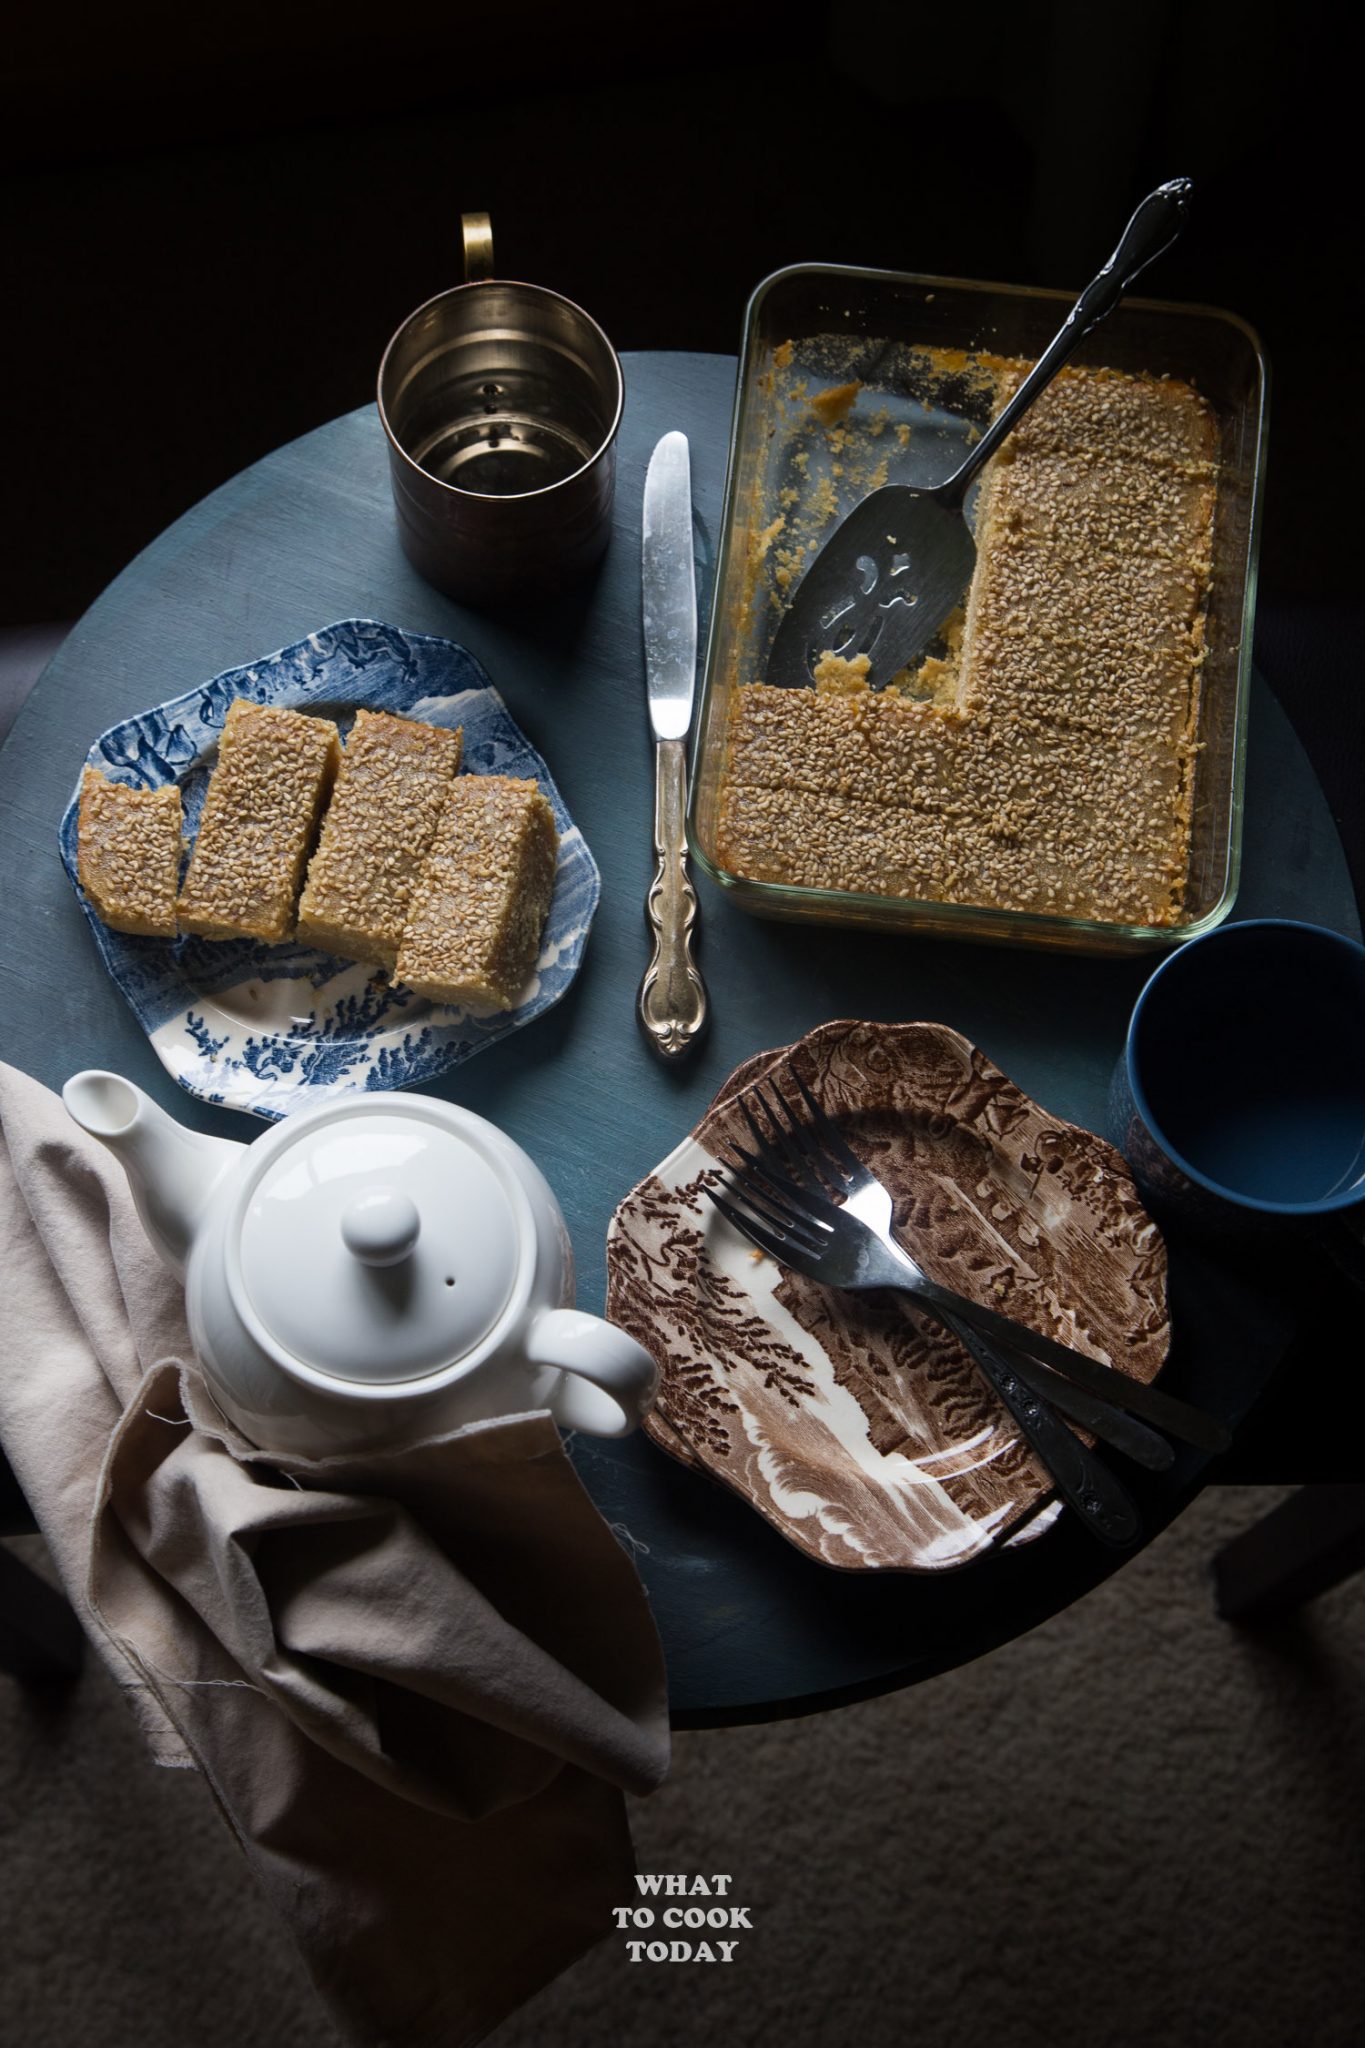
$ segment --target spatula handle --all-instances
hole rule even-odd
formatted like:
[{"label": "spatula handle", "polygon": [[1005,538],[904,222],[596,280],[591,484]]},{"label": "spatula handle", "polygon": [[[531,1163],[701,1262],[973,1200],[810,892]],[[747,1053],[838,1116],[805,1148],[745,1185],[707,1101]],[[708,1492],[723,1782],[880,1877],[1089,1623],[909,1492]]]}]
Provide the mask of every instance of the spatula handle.
[{"label": "spatula handle", "polygon": [[1109,260],[1079,297],[1063,325],[1005,407],[990,424],[957,472],[934,493],[940,501],[961,504],[972,481],[1009,433],[1090,332],[1115,309],[1140,272],[1173,243],[1182,228],[1193,183],[1185,177],[1163,183],[1137,206]]},{"label": "spatula handle", "polygon": [[1083,336],[1115,309],[1142,270],[1174,243],[1183,226],[1193,183],[1185,177],[1166,181],[1138,205],[1109,261],[1082,294],[1070,318],[1077,321]]}]

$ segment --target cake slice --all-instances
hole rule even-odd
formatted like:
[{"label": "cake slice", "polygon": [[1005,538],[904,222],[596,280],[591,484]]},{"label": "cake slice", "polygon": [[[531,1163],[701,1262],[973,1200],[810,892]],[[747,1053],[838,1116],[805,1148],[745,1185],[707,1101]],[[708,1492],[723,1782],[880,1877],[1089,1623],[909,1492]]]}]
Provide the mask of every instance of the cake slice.
[{"label": "cake slice", "polygon": [[134,935],[174,937],[177,929],[176,902],[182,846],[182,809],[179,788],[173,784],[154,789],[135,788],[110,780],[89,765],[83,770],[78,817],[78,874],[82,888],[102,921],[114,930]]},{"label": "cake slice", "polygon": [[474,775],[457,777],[437,825],[410,907],[396,962],[397,977],[416,992],[444,1004],[499,1009],[512,1008],[533,973],[554,884],[558,840],[552,808],[534,780]]},{"label": "cake slice", "polygon": [[332,784],[341,750],[335,727],[325,720],[237,698],[229,708],[178,908],[181,929],[213,940],[251,938],[277,944],[292,935],[300,885],[321,812]]},{"label": "cake slice", "polygon": [[343,758],[299,904],[297,930],[299,940],[345,958],[394,966],[412,891],[460,763],[463,733],[388,714],[359,710]]}]

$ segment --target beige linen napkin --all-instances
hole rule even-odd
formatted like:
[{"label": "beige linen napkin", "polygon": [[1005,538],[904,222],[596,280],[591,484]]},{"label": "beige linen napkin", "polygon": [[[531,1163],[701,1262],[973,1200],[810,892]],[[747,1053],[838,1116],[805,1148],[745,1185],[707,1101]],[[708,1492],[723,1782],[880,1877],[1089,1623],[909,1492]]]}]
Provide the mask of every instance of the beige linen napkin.
[{"label": "beige linen napkin", "polygon": [[119,1166],[76,1128],[51,1092],[0,1064],[0,1250],[8,1298],[0,1335],[0,1438],[51,1547],[70,1596],[140,1719],[158,1762],[200,1768],[255,1873],[295,1936],[338,2025],[365,2048],[454,2048],[476,2040],[611,1929],[610,1908],[627,1898],[634,1866],[621,1790],[650,1791],[668,1769],[667,1699],[659,1643],[636,1572],[582,1489],[548,1414],[485,1423],[365,1460],[267,1457],[223,1418],[192,1359],[179,1286],[146,1244]]}]

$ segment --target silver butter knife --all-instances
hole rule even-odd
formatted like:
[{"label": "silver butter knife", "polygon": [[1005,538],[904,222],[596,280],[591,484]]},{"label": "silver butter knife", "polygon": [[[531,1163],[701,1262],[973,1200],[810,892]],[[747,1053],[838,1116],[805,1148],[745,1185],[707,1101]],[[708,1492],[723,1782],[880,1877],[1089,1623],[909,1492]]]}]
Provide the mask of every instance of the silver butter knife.
[{"label": "silver butter knife", "polygon": [[686,743],[691,721],[696,664],[697,622],[693,552],[689,448],[686,436],[674,430],[657,442],[648,467],[643,504],[642,593],[644,644],[650,720],[655,743],[656,775],[654,834],[657,868],[645,907],[655,945],[638,994],[640,1023],[657,1053],[670,1061],[684,1056],[699,1038],[707,1022],[708,996],[690,951],[697,918],[697,898],[688,872],[684,821],[686,806]]}]

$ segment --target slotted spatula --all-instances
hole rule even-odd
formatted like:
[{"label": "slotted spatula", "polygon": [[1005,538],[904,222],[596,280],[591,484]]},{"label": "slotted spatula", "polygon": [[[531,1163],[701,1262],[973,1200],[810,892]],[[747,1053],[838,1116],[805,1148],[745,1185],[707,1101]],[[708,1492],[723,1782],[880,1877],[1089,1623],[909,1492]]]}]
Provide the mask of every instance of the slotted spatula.
[{"label": "slotted spatula", "polygon": [[1007,404],[947,481],[926,490],[890,484],[870,494],[848,514],[812,562],[778,626],[765,678],[773,686],[811,686],[814,664],[826,653],[869,656],[869,684],[880,688],[922,652],[963,597],[975,566],[976,547],[963,506],[973,479],[1083,340],[1118,304],[1139,273],[1174,242],[1183,224],[1192,181],[1179,177],[1160,186],[1137,206],[1113,255],[1077,301],[1061,329]]}]

